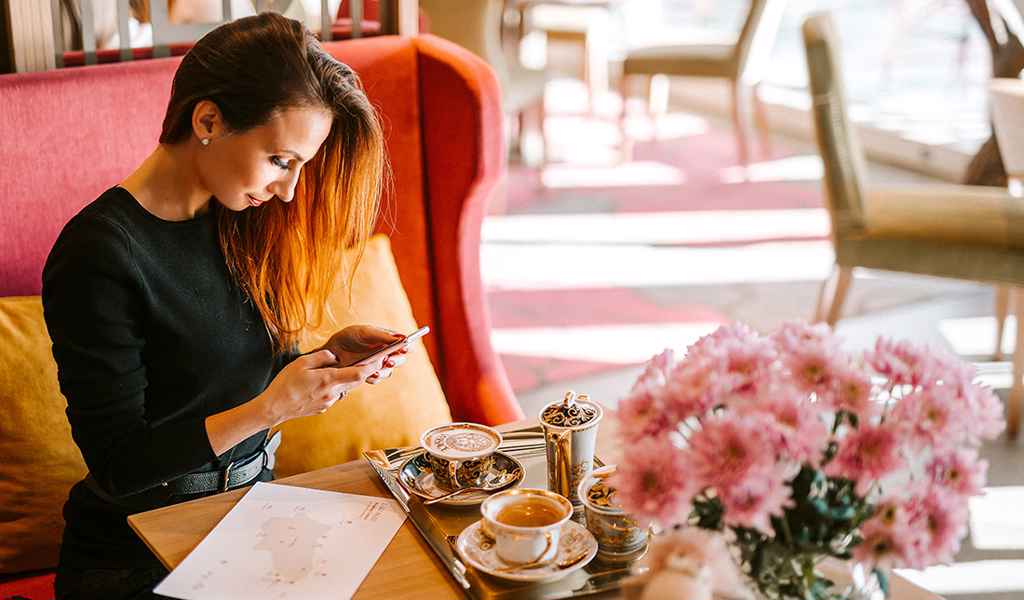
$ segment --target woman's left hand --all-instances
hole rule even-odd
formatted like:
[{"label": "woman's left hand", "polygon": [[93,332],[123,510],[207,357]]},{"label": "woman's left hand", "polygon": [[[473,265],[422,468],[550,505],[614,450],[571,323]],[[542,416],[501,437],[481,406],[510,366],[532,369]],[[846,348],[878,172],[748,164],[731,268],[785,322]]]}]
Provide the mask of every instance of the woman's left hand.
[{"label": "woman's left hand", "polygon": [[[403,335],[390,330],[369,325],[354,325],[345,328],[334,334],[324,345],[321,349],[329,349],[338,359],[338,365],[343,366],[350,365],[358,361],[388,345],[404,339]],[[405,362],[408,349],[404,347],[390,354],[383,362],[383,368],[366,379],[366,383],[374,384],[379,383],[391,375],[392,370]]]}]

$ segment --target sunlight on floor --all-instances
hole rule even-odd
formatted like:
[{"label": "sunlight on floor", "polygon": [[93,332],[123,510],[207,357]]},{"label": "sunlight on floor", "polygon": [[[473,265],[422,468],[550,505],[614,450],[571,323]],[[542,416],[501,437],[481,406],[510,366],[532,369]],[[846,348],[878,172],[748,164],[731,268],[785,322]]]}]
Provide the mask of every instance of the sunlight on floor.
[{"label": "sunlight on floor", "polygon": [[[621,141],[621,128],[618,115],[612,115],[600,120],[578,115],[552,115],[547,117],[545,126],[549,141],[555,148],[571,149],[564,158],[569,162],[574,162],[576,152],[593,144],[618,146]],[[661,116],[656,119],[643,115],[630,114],[625,121],[625,129],[631,139],[635,142],[678,140],[707,133],[711,129],[706,119],[685,113],[673,112]]]},{"label": "sunlight on floor", "polygon": [[721,182],[730,184],[748,182],[811,181],[815,182],[820,181],[823,176],[823,167],[820,157],[816,155],[801,155],[765,162],[753,163],[746,167],[740,166],[732,166],[720,170]]},{"label": "sunlight on floor", "polygon": [[997,550],[1024,549],[1024,513],[1021,509],[1024,505],[1024,486],[1004,486],[1000,487],[987,487],[983,496],[970,498],[970,533],[973,546],[981,550]]},{"label": "sunlight on floor", "polygon": [[947,566],[938,566],[919,571],[898,569],[897,572],[912,582],[938,594],[962,594],[967,595],[1002,592],[1024,592],[1024,560],[984,560],[980,561],[962,562]]},{"label": "sunlight on floor", "polygon": [[829,240],[820,241],[752,244],[739,247],[717,248],[660,248],[644,246],[569,244],[484,244],[481,250],[481,268],[486,288],[524,290],[605,287],[639,287],[650,286],[743,284],[773,282],[821,281],[828,275],[833,262],[833,253]]},{"label": "sunlight on floor", "polygon": [[627,117],[625,127],[627,133],[632,140],[641,142],[677,140],[704,134],[710,130],[708,121],[704,118],[692,114],[673,111],[655,118],[645,114],[637,114],[631,109]]},{"label": "sunlight on floor", "polygon": [[619,146],[621,134],[617,120],[598,121],[583,115],[561,115],[559,116],[548,116],[545,122],[545,132],[551,145],[555,148],[563,148],[566,161],[573,163],[579,151],[595,146]]},{"label": "sunlight on floor", "polygon": [[605,325],[578,327],[527,328],[519,329],[493,329],[492,342],[498,354],[556,358],[566,360],[580,360],[624,364],[634,364],[644,362],[667,347],[681,353],[700,337],[711,332],[721,324],[716,322],[688,322],[629,325]]},{"label": "sunlight on floor", "polygon": [[773,239],[804,238],[825,238],[830,233],[827,212],[822,209],[792,209],[788,210],[770,210],[692,211],[645,213],[605,213],[493,216],[484,220],[482,237],[484,242],[531,242],[618,244],[722,244]]},{"label": "sunlight on floor", "polygon": [[667,164],[649,161],[638,161],[610,166],[603,165],[584,166],[561,164],[546,167],[541,176],[543,185],[548,188],[597,188],[620,187],[659,186],[682,185],[686,180],[685,172],[675,167]]},{"label": "sunlight on floor", "polygon": [[[994,316],[985,316],[981,317],[957,318],[942,319],[939,323],[939,330],[957,354],[963,356],[982,356],[991,355],[995,348],[996,320]],[[1013,353],[1016,327],[1016,320],[1014,316],[1009,316],[1006,320],[1001,342],[1003,352],[1008,356]]]}]

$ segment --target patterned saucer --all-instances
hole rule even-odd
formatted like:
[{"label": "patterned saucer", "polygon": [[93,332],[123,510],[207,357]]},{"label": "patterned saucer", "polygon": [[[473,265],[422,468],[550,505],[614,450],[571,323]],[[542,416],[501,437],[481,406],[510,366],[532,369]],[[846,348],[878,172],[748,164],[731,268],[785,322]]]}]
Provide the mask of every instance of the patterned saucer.
[{"label": "patterned saucer", "polygon": [[[496,569],[507,567],[506,563],[497,556],[493,541],[481,531],[482,521],[477,521],[462,531],[455,545],[457,552],[469,565],[493,577],[522,582],[546,582],[555,581],[586,566],[597,554],[598,544],[593,535],[583,526],[573,521],[566,522],[562,528],[556,556],[549,565],[542,567],[500,572]],[[556,564],[561,561],[570,560],[581,555],[585,556],[573,565],[559,569]]]},{"label": "patterned saucer", "polygon": [[[500,487],[490,492],[466,492],[437,503],[441,505],[456,506],[471,506],[480,504],[492,493],[518,485],[523,479],[525,471],[521,463],[511,456],[500,451],[494,453],[494,464],[484,477],[485,482],[497,474],[500,478],[499,483]],[[430,466],[424,453],[420,453],[408,459],[401,465],[398,475],[399,481],[407,491],[426,500],[443,496],[449,492],[437,486]]]}]

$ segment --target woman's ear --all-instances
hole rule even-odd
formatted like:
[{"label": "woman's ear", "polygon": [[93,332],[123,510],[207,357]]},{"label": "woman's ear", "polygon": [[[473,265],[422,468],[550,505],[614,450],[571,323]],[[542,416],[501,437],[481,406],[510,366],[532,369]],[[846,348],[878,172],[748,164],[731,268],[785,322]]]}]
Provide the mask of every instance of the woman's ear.
[{"label": "woman's ear", "polygon": [[216,104],[209,100],[201,100],[196,105],[193,111],[192,118],[192,124],[193,132],[200,142],[206,144],[203,140],[211,140],[223,135],[225,129],[220,111]]}]

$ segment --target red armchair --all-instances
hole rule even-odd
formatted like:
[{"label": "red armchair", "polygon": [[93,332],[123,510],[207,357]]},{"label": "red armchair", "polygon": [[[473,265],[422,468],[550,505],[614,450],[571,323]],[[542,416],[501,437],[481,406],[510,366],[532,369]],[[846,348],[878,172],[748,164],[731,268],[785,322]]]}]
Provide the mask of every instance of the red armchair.
[{"label": "red armchair", "polygon": [[[415,38],[381,37],[327,44],[330,51],[361,74],[369,97],[382,115],[394,177],[393,188],[385,202],[393,216],[381,226],[390,236],[399,271],[417,321],[430,324],[435,334],[424,339],[455,419],[497,424],[523,417],[489,339],[490,325],[479,272],[480,225],[489,199],[503,174],[502,120],[498,84],[490,68],[470,52],[428,34]],[[128,174],[155,145],[178,58],[169,58],[0,77],[0,202],[6,217],[0,220],[0,296],[39,294],[42,263],[62,226],[79,209]],[[0,579],[0,598],[18,593],[33,600],[46,596],[26,594],[30,590]],[[24,585],[48,584],[49,579],[21,580]]]}]

